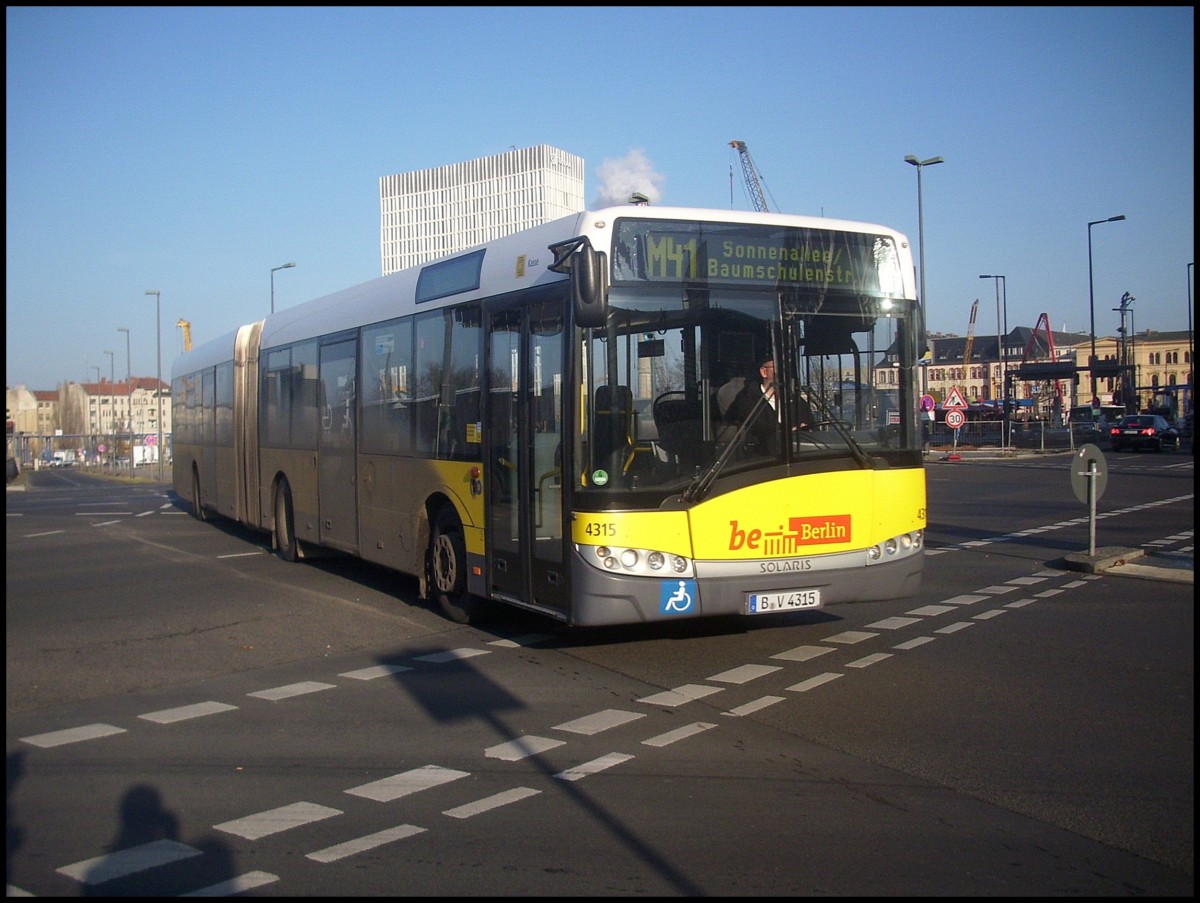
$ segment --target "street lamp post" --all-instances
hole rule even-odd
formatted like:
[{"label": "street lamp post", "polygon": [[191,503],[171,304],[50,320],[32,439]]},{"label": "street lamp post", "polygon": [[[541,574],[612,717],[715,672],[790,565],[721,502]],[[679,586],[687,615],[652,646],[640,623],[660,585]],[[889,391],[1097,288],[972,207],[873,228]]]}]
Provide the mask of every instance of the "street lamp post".
[{"label": "street lamp post", "polygon": [[277,267],[271,268],[271,313],[275,313],[274,288],[274,273],[279,270],[288,268],[292,268],[296,266],[296,262],[289,262]]},{"label": "street lamp post", "polygon": [[1090,320],[1090,354],[1089,365],[1092,400],[1093,405],[1097,402],[1096,355],[1096,339],[1094,301],[1094,290],[1092,256],[1092,226],[1099,224],[1125,220],[1124,214],[1088,223],[1089,296]]},{"label": "street lamp post", "polygon": [[135,474],[135,465],[132,435],[132,393],[131,370],[130,339],[130,328],[119,326],[117,331],[125,333],[127,349],[127,374],[126,383],[127,405],[126,431],[129,448],[130,470],[131,479]]},{"label": "street lamp post", "polygon": [[114,351],[106,350],[102,353],[109,356],[110,360],[110,425],[111,429],[110,433],[112,440],[110,443],[110,469],[115,470],[115,459],[116,455],[115,440],[115,371],[114,363],[115,357]]},{"label": "street lamp post", "polygon": [[1195,390],[1194,367],[1193,329],[1192,318],[1192,282],[1194,262],[1189,262],[1187,266],[1188,281],[1187,292],[1188,336],[1189,347],[1188,356],[1188,381],[1191,388],[1191,397],[1188,402],[1194,407],[1194,394]]},{"label": "street lamp post", "polygon": [[1138,381],[1137,374],[1136,333],[1136,319],[1134,310],[1131,306],[1128,310],[1130,318],[1130,334],[1132,338],[1132,345],[1129,353],[1133,361],[1131,367],[1133,374],[1133,411],[1127,411],[1127,413],[1137,413],[1140,409],[1140,396],[1137,390]]},{"label": "street lamp post", "polygon": [[[981,279],[995,279],[996,291],[997,311],[998,348],[1003,409],[1003,419],[1001,448],[1005,446],[1005,434],[1007,430],[1009,419],[1009,395],[1008,388],[1006,354],[1004,344],[1008,334],[1007,321],[1006,276],[1002,275],[979,275]],[[1003,337],[999,335],[1001,328],[1001,294],[1003,290]]]},{"label": "street lamp post", "polygon": [[[926,303],[925,286],[925,266],[924,255],[922,170],[925,166],[938,164],[944,162],[944,158],[940,156],[932,157],[925,160],[919,160],[913,155],[906,155],[904,161],[917,167],[918,197],[918,222],[920,299],[920,303],[925,306],[925,321],[928,322],[928,308]],[[926,392],[928,388],[927,380],[928,366],[922,369],[923,379],[922,391]],[[922,358],[926,349],[921,349]]]},{"label": "street lamp post", "polygon": [[[90,365],[90,369],[95,371],[97,388],[98,388],[101,382],[100,367],[97,365]],[[97,414],[95,428],[98,432],[101,428],[101,422],[99,416],[99,401],[97,395],[97,406],[96,404]],[[93,429],[89,412],[89,432]],[[90,438],[93,442],[93,447],[96,434],[94,432]]]},{"label": "street lamp post", "polygon": [[161,359],[161,317],[160,290],[146,290],[145,295],[154,295],[156,299],[156,338],[157,360],[157,373],[155,391],[157,398],[157,438],[156,453],[158,464],[158,479],[161,483],[163,479],[163,437]]},{"label": "street lamp post", "polygon": [[1126,329],[1126,313],[1132,318],[1133,312],[1131,306],[1136,299],[1129,292],[1125,292],[1121,299],[1119,307],[1111,310],[1120,314],[1120,324],[1119,329],[1120,343],[1118,360],[1121,368],[1120,375],[1121,397],[1118,401],[1128,410],[1132,399],[1136,405],[1137,397],[1136,389],[1137,385],[1136,376],[1131,377],[1131,371],[1136,372],[1136,367],[1130,366],[1131,351],[1129,345],[1129,338],[1130,334]]}]

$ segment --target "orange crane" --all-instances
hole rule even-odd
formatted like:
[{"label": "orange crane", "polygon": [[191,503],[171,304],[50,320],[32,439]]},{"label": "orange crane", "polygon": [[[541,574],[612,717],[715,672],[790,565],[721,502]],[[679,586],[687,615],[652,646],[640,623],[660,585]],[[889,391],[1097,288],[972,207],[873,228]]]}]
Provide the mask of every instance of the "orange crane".
[{"label": "orange crane", "polygon": [[[969,364],[973,349],[975,327],[979,303],[977,298],[971,307],[969,325],[963,355],[963,364],[964,370]],[[968,375],[964,371],[964,378]]]},{"label": "orange crane", "polygon": [[[1041,313],[1025,347],[1022,358],[1022,366],[1038,360],[1044,352],[1047,362],[1053,363],[1058,362],[1058,354],[1055,347],[1052,329],[1047,312]],[[1062,380],[1056,378],[1042,381],[1036,389],[1037,398],[1044,404],[1055,403],[1061,406],[1064,393]]]},{"label": "orange crane", "polygon": [[179,319],[176,325],[181,331],[183,344],[185,353],[192,351],[192,342],[190,329],[191,325],[189,321],[183,319]]},{"label": "orange crane", "polygon": [[[1022,359],[1022,364],[1038,359],[1040,351],[1045,353],[1048,360],[1052,362],[1058,360],[1051,327],[1047,313],[1043,312],[1040,316],[1033,330],[1025,347]],[[1038,341],[1039,334],[1043,329],[1044,340]]]}]

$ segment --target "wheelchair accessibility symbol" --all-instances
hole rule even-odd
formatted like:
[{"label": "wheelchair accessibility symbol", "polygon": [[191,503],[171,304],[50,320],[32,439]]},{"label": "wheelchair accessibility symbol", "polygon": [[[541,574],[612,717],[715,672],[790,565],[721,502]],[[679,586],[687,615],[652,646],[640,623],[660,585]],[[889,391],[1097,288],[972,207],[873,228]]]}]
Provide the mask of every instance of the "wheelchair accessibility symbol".
[{"label": "wheelchair accessibility symbol", "polygon": [[667,615],[694,612],[695,606],[696,584],[694,580],[671,580],[662,582],[660,590],[660,614]]}]

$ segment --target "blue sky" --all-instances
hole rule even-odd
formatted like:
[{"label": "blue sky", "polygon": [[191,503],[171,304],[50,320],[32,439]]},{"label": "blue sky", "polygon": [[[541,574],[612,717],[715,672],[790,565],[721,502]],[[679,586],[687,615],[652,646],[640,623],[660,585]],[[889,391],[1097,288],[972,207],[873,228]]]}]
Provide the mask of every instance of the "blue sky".
[{"label": "blue sky", "polygon": [[921,171],[929,328],[966,335],[972,301],[981,300],[976,334],[996,334],[996,285],[979,274],[1005,275],[1008,327],[1033,326],[1044,311],[1055,330],[1089,331],[1088,221],[1127,216],[1091,229],[1097,334],[1114,335],[1121,295],[1132,293],[1135,329],[1186,330],[1189,263],[1194,261],[1194,12],[1192,7],[1070,8],[513,7],[489,8],[6,8],[6,384],[41,389],[111,374],[125,377],[128,327],[134,376],[156,373],[154,288],[161,291],[162,375],[182,348],[177,319],[189,320],[197,344],[269,313],[271,267],[297,262],[274,275],[277,310],[380,275],[379,177],[473,159],[547,143],[585,158],[589,204],[606,194],[615,173],[637,169],[645,192],[665,205],[750,208],[732,139],[747,143],[773,210],[861,220],[899,228],[918,244],[917,171],[903,157],[946,159]]}]

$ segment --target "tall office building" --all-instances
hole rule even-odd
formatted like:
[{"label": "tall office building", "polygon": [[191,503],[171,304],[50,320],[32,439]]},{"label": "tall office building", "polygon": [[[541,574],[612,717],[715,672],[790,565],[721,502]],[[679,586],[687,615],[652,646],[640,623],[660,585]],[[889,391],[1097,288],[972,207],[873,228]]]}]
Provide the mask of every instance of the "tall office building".
[{"label": "tall office building", "polygon": [[442,167],[381,177],[380,188],[382,274],[385,275],[574,213],[584,209],[584,159],[546,144]]}]

